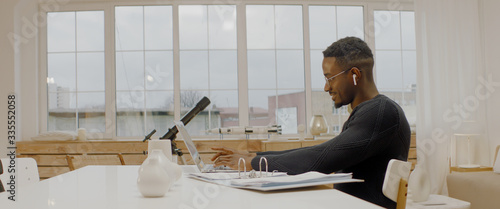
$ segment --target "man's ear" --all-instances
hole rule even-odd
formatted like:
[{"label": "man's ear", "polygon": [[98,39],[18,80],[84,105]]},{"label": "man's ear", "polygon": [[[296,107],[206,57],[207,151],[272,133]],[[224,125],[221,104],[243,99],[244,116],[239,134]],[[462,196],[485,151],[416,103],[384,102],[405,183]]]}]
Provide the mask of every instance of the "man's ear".
[{"label": "man's ear", "polygon": [[355,67],[351,68],[351,71],[353,75],[352,78],[353,76],[353,83],[355,86],[360,82],[358,82],[362,77],[361,70],[359,69],[360,68]]}]

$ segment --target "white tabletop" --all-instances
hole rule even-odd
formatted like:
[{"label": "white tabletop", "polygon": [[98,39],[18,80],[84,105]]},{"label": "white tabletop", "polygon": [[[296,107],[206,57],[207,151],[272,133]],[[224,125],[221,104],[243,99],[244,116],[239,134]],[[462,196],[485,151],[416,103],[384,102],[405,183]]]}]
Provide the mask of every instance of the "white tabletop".
[{"label": "white tabletop", "polygon": [[0,193],[0,208],[70,209],[95,209],[162,208],[191,209],[212,208],[216,209],[233,208],[257,209],[268,208],[304,209],[311,208],[361,208],[365,209],[374,208],[382,208],[334,189],[316,188],[307,188],[269,192],[261,192],[231,188],[208,183],[184,177],[176,183],[164,197],[158,198],[144,198],[137,189],[136,183],[138,172],[138,166],[88,166],[83,168],[54,177],[29,186],[18,189],[15,203],[7,199],[8,193]]},{"label": "white tabletop", "polygon": [[410,200],[407,202],[406,209],[469,209],[471,204],[468,202],[456,199],[446,196],[434,194],[431,194],[426,202],[413,202]]}]

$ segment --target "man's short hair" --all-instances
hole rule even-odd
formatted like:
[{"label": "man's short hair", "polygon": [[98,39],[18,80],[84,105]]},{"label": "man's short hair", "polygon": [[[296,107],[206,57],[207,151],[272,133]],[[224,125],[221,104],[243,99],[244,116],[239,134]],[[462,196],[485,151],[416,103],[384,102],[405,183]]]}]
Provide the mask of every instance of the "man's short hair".
[{"label": "man's short hair", "polygon": [[324,57],[335,57],[338,65],[343,68],[353,67],[357,67],[366,70],[372,70],[374,61],[373,60],[373,55],[371,50],[365,42],[359,38],[355,37],[345,37],[335,42],[331,45],[325,50],[323,52]]}]

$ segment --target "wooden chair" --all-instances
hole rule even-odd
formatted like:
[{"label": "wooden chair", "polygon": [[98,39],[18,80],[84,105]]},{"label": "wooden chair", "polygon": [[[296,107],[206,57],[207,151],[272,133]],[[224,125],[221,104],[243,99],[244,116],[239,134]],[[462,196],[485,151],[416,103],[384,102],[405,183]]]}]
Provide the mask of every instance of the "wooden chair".
[{"label": "wooden chair", "polygon": [[[0,193],[5,191],[3,185],[2,181],[1,180],[0,178]],[[0,175],[4,174],[3,173],[3,167],[1,159],[0,161]]]},{"label": "wooden chair", "polygon": [[385,196],[390,199],[397,203],[397,209],[404,209],[406,206],[406,202],[408,187],[408,179],[410,174],[411,166],[412,166],[411,162],[406,162],[394,159],[389,161],[389,162],[383,184],[382,191]]},{"label": "wooden chair", "polygon": [[73,156],[67,155],[66,158],[67,162],[70,169],[72,171],[76,169],[84,167],[90,165],[124,165],[124,161],[122,156],[121,154],[117,154],[115,155],[71,155]]}]

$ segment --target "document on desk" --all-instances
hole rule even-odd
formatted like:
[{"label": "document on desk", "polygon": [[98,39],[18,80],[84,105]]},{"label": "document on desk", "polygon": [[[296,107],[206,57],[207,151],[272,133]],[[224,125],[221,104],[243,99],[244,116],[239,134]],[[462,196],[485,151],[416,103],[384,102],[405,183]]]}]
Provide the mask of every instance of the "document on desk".
[{"label": "document on desk", "polygon": [[[237,188],[248,189],[263,191],[269,191],[285,189],[313,186],[336,183],[363,182],[363,180],[357,179],[353,179],[351,173],[343,174],[345,173],[337,174],[325,174],[313,171],[297,175],[289,175],[283,174],[260,178],[239,178],[237,173],[227,174],[222,175],[218,174],[207,177],[208,176],[201,177],[200,174],[191,174],[190,176],[197,179],[213,183]],[[232,175],[233,178],[229,177]],[[219,175],[219,177],[215,176]]]}]

